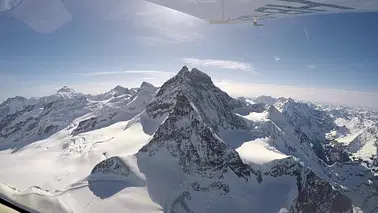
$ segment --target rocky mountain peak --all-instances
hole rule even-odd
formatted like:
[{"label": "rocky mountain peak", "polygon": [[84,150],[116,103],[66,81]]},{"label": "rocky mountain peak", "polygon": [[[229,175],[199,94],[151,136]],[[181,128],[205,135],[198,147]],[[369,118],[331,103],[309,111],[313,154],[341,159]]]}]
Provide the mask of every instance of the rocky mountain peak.
[{"label": "rocky mountain peak", "polygon": [[140,87],[142,89],[148,89],[153,88],[151,89],[156,89],[156,88],[153,84],[143,81]]},{"label": "rocky mountain peak", "polygon": [[193,68],[190,72],[186,66],[185,65],[179,72],[177,75],[178,78],[180,78],[190,84],[194,86],[194,85],[197,86],[201,84],[206,84],[213,85],[213,83],[210,77],[205,73],[196,68]]},{"label": "rocky mountain peak", "polygon": [[187,66],[183,66],[180,70],[177,75],[183,75],[188,72],[189,72],[189,70]]},{"label": "rocky mountain peak", "polygon": [[200,115],[202,119],[206,122],[216,131],[218,130],[219,126],[226,128],[245,128],[245,121],[234,113],[233,114],[233,109],[243,104],[241,102],[234,99],[214,85],[210,77],[204,73],[195,68],[190,71],[184,66],[177,75],[173,77],[163,84],[153,101],[147,106],[146,111],[151,117],[158,117],[163,115],[167,115],[168,112],[171,112],[176,103],[179,92],[183,94],[195,108],[195,109]]},{"label": "rocky mountain peak", "polygon": [[1,108],[13,105],[22,105],[26,103],[28,99],[20,96],[16,96],[11,98],[6,99],[3,103],[0,104],[0,108]]},{"label": "rocky mountain peak", "polygon": [[73,89],[68,87],[69,86],[65,86],[63,87],[56,92],[59,93],[76,93],[74,89],[73,91]]},{"label": "rocky mountain peak", "polygon": [[268,105],[272,105],[278,100],[270,96],[268,96],[263,95],[258,97],[254,100],[258,103],[263,103]]},{"label": "rocky mountain peak", "polygon": [[174,76],[171,80],[177,83],[183,83],[188,84],[192,86],[199,86],[202,84],[207,84],[210,86],[214,86],[214,85],[210,77],[205,73],[196,68],[193,68],[193,69],[189,71],[189,69],[185,66],[183,66],[176,76]]},{"label": "rocky mountain peak", "polygon": [[123,87],[119,85],[116,86],[116,87],[111,90],[111,91],[115,92],[119,94],[125,94],[129,93],[129,89]]},{"label": "rocky mountain peak", "polygon": [[22,110],[29,105],[33,104],[33,101],[29,101],[29,99],[20,96],[16,96],[16,97],[6,99],[3,103],[0,104],[0,120],[6,116],[17,112],[18,111]]},{"label": "rocky mountain peak", "polygon": [[285,100],[289,103],[296,103],[296,101],[290,97],[286,99],[284,98],[281,99],[284,100]]},{"label": "rocky mountain peak", "polygon": [[1,105],[9,104],[10,103],[16,101],[26,101],[27,99],[27,98],[20,96],[14,96],[16,97],[9,98],[4,101]]}]

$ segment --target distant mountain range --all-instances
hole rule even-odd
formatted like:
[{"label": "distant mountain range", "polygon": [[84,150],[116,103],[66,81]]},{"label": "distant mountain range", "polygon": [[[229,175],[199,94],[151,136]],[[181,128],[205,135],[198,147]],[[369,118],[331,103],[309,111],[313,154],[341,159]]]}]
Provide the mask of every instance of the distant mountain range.
[{"label": "distant mountain range", "polygon": [[0,105],[0,196],[41,212],[186,212],[295,213],[358,212],[371,213],[378,212],[378,112],[367,109],[306,103],[287,98],[276,98],[262,96],[255,99],[243,98],[234,99],[214,85],[210,77],[199,70],[183,67],[178,73],[158,88],[144,81],[139,88],[126,88],[118,86],[108,92],[98,95],[85,95],[65,86],[50,96],[29,99],[21,97],[9,98]]}]

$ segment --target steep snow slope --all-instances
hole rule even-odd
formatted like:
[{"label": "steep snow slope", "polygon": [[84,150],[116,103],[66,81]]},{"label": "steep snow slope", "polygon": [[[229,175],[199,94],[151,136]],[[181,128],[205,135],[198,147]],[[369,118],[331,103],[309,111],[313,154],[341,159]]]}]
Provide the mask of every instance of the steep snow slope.
[{"label": "steep snow slope", "polygon": [[293,128],[296,134],[299,138],[302,143],[307,143],[311,145],[315,152],[317,156],[323,160],[324,162],[328,163],[329,161],[325,153],[323,145],[326,141],[326,133],[327,133],[336,128],[336,126],[333,120],[327,113],[322,110],[318,110],[315,106],[305,103],[297,102],[290,98],[283,102],[276,104],[282,112],[288,122]]},{"label": "steep snow slope", "polygon": [[328,173],[323,170],[324,165],[321,164],[322,162],[317,156],[309,143],[303,142],[298,138],[294,129],[288,121],[282,112],[278,111],[277,107],[271,106],[267,109],[268,117],[270,121],[265,124],[265,128],[270,134],[271,144],[279,150],[287,155],[290,155],[296,157],[301,161],[305,163],[306,166],[310,167],[317,172],[317,174],[323,177],[324,173]]},{"label": "steep snow slope", "polygon": [[101,101],[108,100],[112,98],[118,97],[124,95],[128,96],[132,96],[132,95],[129,89],[118,85],[116,87],[107,92],[106,93],[93,96],[91,95],[87,95],[88,99],[97,101]]},{"label": "steep snow slope", "polygon": [[[288,122],[283,126],[289,126],[296,130],[294,135],[298,136],[303,135],[326,136],[325,140],[322,138],[318,138],[322,145],[328,162],[335,165],[326,167],[322,161],[312,165],[305,161],[306,157],[301,156],[294,152],[285,152],[285,149],[271,143],[278,149],[286,154],[296,156],[318,174],[322,174],[316,168],[322,170],[326,175],[324,178],[333,183],[337,183],[338,187],[351,198],[357,209],[366,212],[375,212],[378,208],[374,203],[377,203],[377,193],[375,173],[378,169],[376,169],[377,156],[376,121],[377,113],[373,111],[364,109],[354,109],[341,107],[317,106],[281,98],[274,104],[284,113],[286,107],[286,112],[283,120]],[[303,140],[301,144],[308,147],[301,153],[311,153],[311,149],[306,145],[308,140]],[[292,138],[283,142],[295,141],[298,139]],[[287,106],[288,102],[292,102],[290,108]],[[301,119],[301,122],[289,122],[298,120]],[[303,106],[298,108],[298,103]],[[311,125],[305,125],[308,121]],[[288,147],[294,147],[293,144]],[[303,113],[307,111],[311,113]],[[316,161],[316,157],[312,157]],[[302,122],[302,125],[297,124]],[[296,150],[290,148],[289,150]]]},{"label": "steep snow slope", "polygon": [[369,162],[370,164],[374,164],[377,156],[378,142],[378,122],[377,124],[367,127],[350,142],[348,146],[348,151],[354,154],[351,156],[355,157],[359,157],[359,158]]},{"label": "steep snow slope", "polygon": [[336,120],[338,125],[347,129],[347,134],[336,134],[333,139],[338,143],[342,144],[343,147],[350,153],[351,157],[356,160],[360,159],[368,164],[367,167],[373,166],[377,167],[378,165],[377,161],[378,145],[378,121],[374,121],[374,117],[362,118],[358,118],[358,113],[347,118],[337,118]]},{"label": "steep snow slope", "polygon": [[[128,170],[128,173],[121,173],[117,176],[109,176],[104,167],[117,167],[117,158],[109,158],[109,162],[115,163],[106,165],[100,164],[93,169],[91,174],[80,180],[69,185],[62,190],[48,191],[42,189],[38,187],[31,187],[23,192],[16,189],[0,184],[0,193],[24,205],[37,210],[39,212],[60,212],[58,213],[75,212],[141,212],[139,213],[149,212],[153,213],[162,212],[161,208],[149,198],[145,185],[145,179],[138,171],[136,166],[132,167],[133,171]],[[136,160],[129,158],[124,159],[129,165],[133,165]],[[133,181],[130,181],[130,176],[134,177]],[[134,173],[141,176],[133,176]],[[99,169],[100,165],[103,169]]]},{"label": "steep snow slope", "polygon": [[[86,115],[87,118],[82,120],[77,127],[73,132],[73,134],[77,134],[110,125],[110,124],[125,120],[129,120],[137,115],[143,111],[154,96],[157,88],[150,84],[144,82],[141,86],[133,96],[129,94],[117,96],[110,100],[105,103],[103,107],[98,110]],[[117,86],[115,89],[121,90]]]}]

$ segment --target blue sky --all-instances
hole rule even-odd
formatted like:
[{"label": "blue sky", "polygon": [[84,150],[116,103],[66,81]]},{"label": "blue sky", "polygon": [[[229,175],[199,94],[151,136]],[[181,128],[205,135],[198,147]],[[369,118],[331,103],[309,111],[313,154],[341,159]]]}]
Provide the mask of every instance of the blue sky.
[{"label": "blue sky", "polygon": [[360,105],[378,108],[378,21],[378,13],[334,14],[287,18],[265,21],[265,26],[260,28],[247,24],[225,25],[213,25],[181,13],[138,0],[125,1],[119,0],[85,0],[81,1],[67,0],[63,4],[69,13],[69,17],[56,12],[56,19],[68,20],[64,26],[51,33],[38,33],[17,19],[12,12],[0,12],[0,100],[16,95],[31,96],[49,95],[64,85],[68,85],[81,92],[88,93],[98,93],[103,92],[119,84],[128,87],[138,86],[143,80],[159,85],[169,78],[185,64],[191,67],[197,67],[210,75],[218,86],[233,95],[255,96],[263,94],[278,96],[291,96],[297,99],[353,105]]}]

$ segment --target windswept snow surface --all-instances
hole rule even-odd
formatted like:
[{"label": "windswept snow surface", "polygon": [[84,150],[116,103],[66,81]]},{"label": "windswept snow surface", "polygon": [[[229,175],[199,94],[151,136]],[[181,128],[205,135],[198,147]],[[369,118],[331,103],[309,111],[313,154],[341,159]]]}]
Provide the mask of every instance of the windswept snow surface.
[{"label": "windswept snow surface", "polygon": [[[140,123],[135,123],[124,130],[127,124],[127,122],[119,122],[111,126],[72,137],[67,131],[62,131],[53,137],[33,143],[19,151],[12,154],[10,150],[1,151],[0,156],[1,168],[0,183],[6,183],[11,186],[14,186],[20,190],[24,190],[30,187],[30,183],[47,190],[63,189],[65,186],[86,176],[97,163],[110,156],[119,155],[130,155],[136,153],[143,145],[147,143],[150,136],[144,133]],[[25,181],[24,176],[28,176],[28,181]]]},{"label": "windswept snow surface", "polygon": [[236,149],[244,163],[249,164],[257,164],[261,165],[269,162],[276,159],[280,159],[288,157],[288,156],[281,153],[273,147],[269,145],[269,138],[260,138],[262,139],[258,139],[251,141],[243,143],[240,147]]},{"label": "windswept snow surface", "polygon": [[[99,196],[89,189],[88,183],[82,183],[73,188],[72,184],[88,176],[96,164],[110,156],[121,155],[132,155],[148,142],[150,136],[145,134],[140,123],[134,123],[126,128],[128,121],[123,121],[110,126],[71,137],[68,130],[64,130],[45,140],[36,142],[13,154],[10,150],[0,151],[1,171],[0,182],[16,188],[20,192],[1,187],[0,193],[24,205],[42,212],[121,212],[161,212],[161,208],[150,199],[146,187],[125,187],[122,181],[97,180],[95,185],[100,189]],[[101,198],[101,191],[117,191],[107,199]],[[37,186],[42,189],[43,193],[31,191],[31,186]]]},{"label": "windswept snow surface", "polygon": [[247,115],[243,116],[242,117],[248,120],[255,122],[259,122],[266,121],[268,118],[268,113],[269,112],[265,111],[260,113],[256,112],[251,112]]}]

